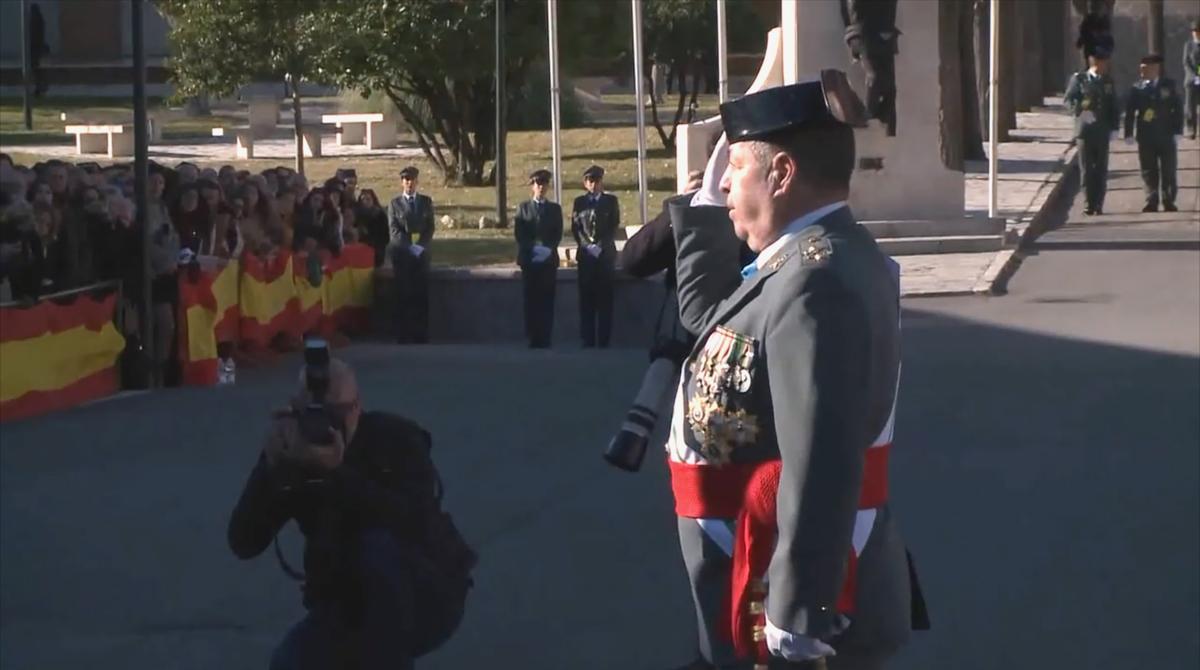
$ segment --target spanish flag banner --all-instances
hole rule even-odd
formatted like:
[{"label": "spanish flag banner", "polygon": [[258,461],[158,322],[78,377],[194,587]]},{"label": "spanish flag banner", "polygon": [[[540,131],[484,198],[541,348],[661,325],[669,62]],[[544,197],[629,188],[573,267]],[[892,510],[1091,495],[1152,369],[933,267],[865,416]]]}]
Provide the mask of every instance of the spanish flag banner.
[{"label": "spanish flag banner", "polygon": [[293,274],[293,257],[289,252],[262,259],[250,253],[244,253],[241,260],[242,273],[239,291],[240,301],[240,324],[239,331],[242,347],[248,349],[265,349],[278,334],[293,332],[296,315],[296,290]]},{"label": "spanish flag banner", "polygon": [[125,345],[124,338],[112,324],[117,292],[110,290],[99,298],[94,293],[79,293],[66,300],[47,300],[30,307],[0,307],[0,422],[29,417],[69,407],[115,393],[119,387],[118,360]]},{"label": "spanish flag banner", "polygon": [[327,251],[319,251],[314,257],[307,253],[299,253],[294,256],[294,279],[297,302],[296,318],[293,323],[293,335],[298,339],[311,332],[320,332],[324,335],[329,335],[323,328],[322,317],[327,283],[326,267],[332,257]]},{"label": "spanish flag banner", "polygon": [[369,331],[371,310],[374,294],[374,250],[366,244],[351,244],[345,246],[340,255],[328,264],[326,272],[324,307],[324,316],[330,324],[329,328],[345,334],[357,334]]},{"label": "spanish flag banner", "polygon": [[237,338],[239,306],[239,262],[235,259],[224,265],[205,269],[198,272],[181,271],[179,286],[179,350],[183,383],[191,385],[212,385],[217,383],[218,363],[218,342],[234,342]]}]

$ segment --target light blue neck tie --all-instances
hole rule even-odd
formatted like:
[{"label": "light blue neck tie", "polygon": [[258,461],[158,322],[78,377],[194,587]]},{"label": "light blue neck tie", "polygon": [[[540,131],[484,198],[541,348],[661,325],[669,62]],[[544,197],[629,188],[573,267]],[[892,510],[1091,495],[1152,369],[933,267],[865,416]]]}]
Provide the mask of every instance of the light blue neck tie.
[{"label": "light blue neck tie", "polygon": [[748,280],[754,276],[758,271],[758,267],[756,262],[752,262],[741,268],[741,274],[744,281]]}]

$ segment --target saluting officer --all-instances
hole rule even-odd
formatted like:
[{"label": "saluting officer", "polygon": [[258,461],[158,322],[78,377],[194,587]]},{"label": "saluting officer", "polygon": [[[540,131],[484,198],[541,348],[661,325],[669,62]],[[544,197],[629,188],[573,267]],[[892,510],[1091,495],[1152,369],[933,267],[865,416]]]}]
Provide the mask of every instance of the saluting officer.
[{"label": "saluting officer", "polygon": [[558,247],[563,235],[563,219],[561,205],[546,199],[546,194],[552,175],[549,170],[539,169],[530,174],[529,180],[532,198],[518,205],[514,225],[514,232],[518,247],[517,262],[522,271],[525,331],[531,348],[547,348],[551,347],[557,269],[559,265]]},{"label": "saluting officer", "polygon": [[1125,114],[1124,135],[1126,144],[1132,144],[1135,125],[1139,161],[1146,194],[1146,202],[1143,212],[1154,212],[1158,210],[1161,181],[1161,199],[1164,211],[1175,212],[1177,152],[1176,136],[1182,136],[1183,128],[1182,104],[1174,81],[1162,75],[1162,55],[1152,54],[1142,58],[1139,70],[1141,80],[1132,87],[1128,97]]},{"label": "saluting officer", "polygon": [[1075,117],[1075,134],[1081,171],[1081,178],[1086,197],[1085,215],[1102,214],[1106,190],[1110,140],[1114,139],[1119,126],[1120,112],[1117,105],[1114,81],[1108,73],[1110,52],[1106,48],[1098,47],[1087,57],[1091,67],[1072,76],[1065,95],[1065,101]]},{"label": "saluting officer", "polygon": [[603,186],[604,168],[593,164],[583,172],[583,183],[587,192],[574,200],[572,218],[572,232],[577,245],[576,254],[578,270],[579,301],[582,343],[585,348],[597,346],[604,348],[609,346],[612,328],[616,250],[615,235],[620,223],[619,202],[615,196],[604,192]]},{"label": "saluting officer", "polygon": [[395,313],[398,343],[424,343],[428,341],[430,247],[435,231],[433,202],[429,196],[417,192],[419,171],[416,167],[407,166],[401,172],[402,193],[391,201],[388,214],[391,238],[389,256],[392,261],[396,293],[396,308]]},{"label": "saluting officer", "polygon": [[[842,72],[829,70],[819,80],[769,89],[720,105],[724,131],[699,192],[669,201],[677,249],[677,289],[683,326],[699,337],[684,367],[667,447],[681,543],[700,622],[701,657],[691,668],[783,667],[876,670],[926,621],[904,546],[889,507],[888,465],[900,369],[899,272],[846,204],[855,160],[854,126],[865,124],[866,113]],[[739,267],[740,237],[757,255],[755,262]]]}]

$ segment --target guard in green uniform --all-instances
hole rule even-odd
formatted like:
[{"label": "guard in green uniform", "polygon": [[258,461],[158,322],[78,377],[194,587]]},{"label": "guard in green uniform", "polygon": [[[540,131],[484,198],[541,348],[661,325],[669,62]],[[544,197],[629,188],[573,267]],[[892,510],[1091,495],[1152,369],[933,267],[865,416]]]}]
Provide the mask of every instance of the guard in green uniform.
[{"label": "guard in green uniform", "polygon": [[1176,177],[1177,154],[1176,137],[1183,133],[1183,112],[1178,90],[1174,81],[1162,75],[1163,56],[1154,53],[1142,58],[1139,73],[1142,79],[1130,90],[1125,111],[1124,134],[1126,144],[1132,144],[1135,125],[1140,168],[1145,187],[1146,203],[1143,212],[1154,212],[1158,210],[1161,183],[1161,200],[1164,211],[1176,212],[1175,198],[1177,192]]},{"label": "guard in green uniform", "polygon": [[1120,113],[1117,105],[1114,81],[1108,73],[1110,52],[1098,46],[1088,58],[1090,65],[1089,69],[1073,75],[1067,87],[1065,101],[1075,118],[1075,135],[1081,172],[1081,178],[1086,197],[1085,215],[1102,214],[1107,182],[1109,146],[1119,127]]}]

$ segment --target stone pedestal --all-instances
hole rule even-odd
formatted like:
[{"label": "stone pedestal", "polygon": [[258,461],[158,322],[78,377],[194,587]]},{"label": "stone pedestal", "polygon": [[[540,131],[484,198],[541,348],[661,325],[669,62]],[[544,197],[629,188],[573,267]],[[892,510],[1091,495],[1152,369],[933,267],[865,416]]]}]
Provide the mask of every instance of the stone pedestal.
[{"label": "stone pedestal", "polygon": [[[885,127],[873,120],[868,128],[856,131],[858,166],[851,185],[851,203],[859,220],[896,221],[962,220],[964,213],[964,174],[944,168],[940,156],[938,3],[930,0],[899,0],[897,22],[901,33],[897,63],[897,136],[887,137]],[[822,69],[834,68],[846,71],[861,98],[866,92],[862,68],[851,61],[844,40],[839,0],[781,0],[781,26],[772,31],[759,75],[747,92],[798,81],[815,79]],[[704,123],[680,130],[677,148],[677,180],[681,189],[689,171],[704,168],[712,127]]]},{"label": "stone pedestal", "polygon": [[[888,138],[882,125],[872,120],[870,127],[855,132],[859,165],[852,182],[851,202],[859,220],[924,220],[962,217],[964,209],[964,174],[944,168],[940,159],[938,2],[926,0],[898,0],[897,26],[901,33],[896,64],[897,82],[897,136]],[[783,1],[781,18],[784,84],[813,78],[825,67],[846,70],[861,98],[866,92],[862,68],[851,61],[844,41],[838,0],[807,0],[799,2]]]}]

